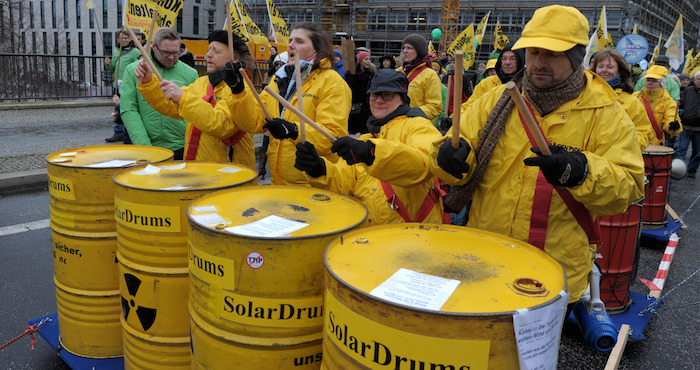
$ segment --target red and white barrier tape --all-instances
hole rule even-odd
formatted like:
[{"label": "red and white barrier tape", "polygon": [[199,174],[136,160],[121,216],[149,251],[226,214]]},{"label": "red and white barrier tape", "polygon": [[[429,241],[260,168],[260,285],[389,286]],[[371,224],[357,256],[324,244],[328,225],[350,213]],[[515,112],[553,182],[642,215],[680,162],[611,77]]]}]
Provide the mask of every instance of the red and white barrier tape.
[{"label": "red and white barrier tape", "polygon": [[679,239],[676,233],[673,233],[670,237],[656,275],[652,281],[641,278],[638,279],[645,284],[651,290],[662,291],[664,286],[673,257],[676,247],[678,244]]}]

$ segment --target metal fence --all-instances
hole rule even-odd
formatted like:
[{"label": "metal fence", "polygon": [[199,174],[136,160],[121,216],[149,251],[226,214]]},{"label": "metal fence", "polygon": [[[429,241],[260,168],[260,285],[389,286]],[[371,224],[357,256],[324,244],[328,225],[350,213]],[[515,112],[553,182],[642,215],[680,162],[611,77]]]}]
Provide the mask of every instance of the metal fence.
[{"label": "metal fence", "polygon": [[[0,101],[26,101],[89,98],[110,98],[114,92],[111,72],[105,68],[103,57],[92,56],[59,55],[37,54],[14,54],[0,53]],[[258,62],[255,69],[252,73],[254,83],[259,90],[268,67],[267,62]],[[195,66],[200,76],[206,74],[206,62],[197,60]]]}]

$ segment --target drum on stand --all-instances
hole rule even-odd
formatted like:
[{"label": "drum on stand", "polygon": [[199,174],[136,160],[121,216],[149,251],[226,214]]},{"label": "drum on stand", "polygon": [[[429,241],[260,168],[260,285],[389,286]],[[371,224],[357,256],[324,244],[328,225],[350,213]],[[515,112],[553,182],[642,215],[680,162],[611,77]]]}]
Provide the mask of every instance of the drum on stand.
[{"label": "drum on stand", "polygon": [[643,153],[645,165],[645,174],[649,182],[645,188],[645,192],[642,210],[642,224],[644,228],[652,229],[656,229],[665,227],[667,223],[667,214],[666,207],[669,197],[669,189],[671,177],[672,157],[675,151],[671,148],[655,145],[649,145]]}]

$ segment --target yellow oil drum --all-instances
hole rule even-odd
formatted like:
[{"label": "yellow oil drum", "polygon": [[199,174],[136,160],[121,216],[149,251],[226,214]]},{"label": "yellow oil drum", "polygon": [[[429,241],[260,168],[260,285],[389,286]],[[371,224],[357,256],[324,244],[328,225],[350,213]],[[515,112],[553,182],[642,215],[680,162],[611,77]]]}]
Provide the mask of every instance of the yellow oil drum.
[{"label": "yellow oil drum", "polygon": [[156,164],[150,164],[126,169],[114,175],[115,189],[115,211],[117,235],[121,301],[123,317],[125,367],[143,369],[190,368],[190,330],[188,308],[189,279],[187,237],[189,227],[186,212],[187,206],[198,197],[215,191],[253,184],[257,178],[257,171],[251,167],[221,162],[178,161]]},{"label": "yellow oil drum", "polygon": [[322,350],[323,302],[322,298],[323,266],[323,251],[330,241],[350,230],[364,225],[367,217],[367,208],[356,199],[334,192],[310,188],[286,186],[263,186],[231,189],[210,194],[197,199],[188,208],[189,232],[190,308],[193,360],[193,368],[212,369],[246,368],[257,369],[319,368]]},{"label": "yellow oil drum", "polygon": [[[350,232],[332,242],[324,254],[325,265],[323,369],[410,368],[473,369],[516,369],[520,368],[513,318],[518,310],[539,308],[554,304],[561,310],[565,305],[566,276],[561,265],[546,253],[528,244],[496,234],[453,225],[409,224],[372,226]],[[560,326],[551,331],[558,338]]]},{"label": "yellow oil drum", "polygon": [[52,240],[60,338],[62,347],[72,353],[85,357],[102,358],[122,356],[121,325],[119,321],[121,315],[116,253],[117,247],[114,211],[114,184],[112,178],[115,173],[127,167],[150,162],[161,162],[171,160],[174,152],[163,148],[131,145],[107,145],[101,146],[73,148],[47,155],[47,165],[49,185]]}]

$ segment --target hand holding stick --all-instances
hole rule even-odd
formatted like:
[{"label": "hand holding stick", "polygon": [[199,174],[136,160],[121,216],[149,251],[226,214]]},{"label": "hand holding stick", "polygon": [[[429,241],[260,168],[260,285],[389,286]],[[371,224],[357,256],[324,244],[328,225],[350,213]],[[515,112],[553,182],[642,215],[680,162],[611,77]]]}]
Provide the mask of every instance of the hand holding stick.
[{"label": "hand holding stick", "polygon": [[509,81],[506,85],[506,89],[514,101],[518,111],[524,119],[540,150],[543,155],[551,155],[548,144],[544,138],[535,120],[527,106],[525,101],[516,85],[513,81]]},{"label": "hand holding stick", "polygon": [[455,151],[459,148],[460,130],[461,106],[463,79],[463,61],[464,53],[462,50],[458,50],[455,54],[455,72],[453,80],[453,113],[452,136],[452,147]]},{"label": "hand holding stick", "polygon": [[332,142],[335,142],[337,138],[332,135],[321,126],[316,123],[295,107],[287,101],[270,87],[266,86],[264,90],[267,92],[283,105],[285,108],[289,110],[300,118],[300,121],[304,121]]},{"label": "hand holding stick", "polygon": [[[302,83],[300,67],[300,56],[297,52],[295,56],[296,57],[295,68],[296,90],[297,94],[298,104],[299,111],[303,113],[303,98]],[[300,120],[300,136],[301,142],[305,142],[306,140],[305,125],[303,120]]]},{"label": "hand holding stick", "polygon": [[272,120],[272,118],[269,112],[266,108],[264,104],[256,90],[252,82],[246,73],[244,68],[240,68],[239,71],[240,73],[243,77],[246,83],[252,92],[255,98],[262,109],[265,116],[267,120]]},{"label": "hand holding stick", "polygon": [[126,28],[127,31],[137,47],[140,51],[143,58],[146,62],[150,68],[153,73],[155,74],[159,81],[163,81],[162,77],[156,68],[153,62],[138,40],[133,32],[130,28]]},{"label": "hand holding stick", "polygon": [[[150,50],[154,32],[154,30],[156,23],[158,14],[158,10],[154,8],[149,32],[145,48],[146,52]],[[137,79],[137,84],[139,87],[142,83],[142,78],[140,77],[138,78]]]}]

